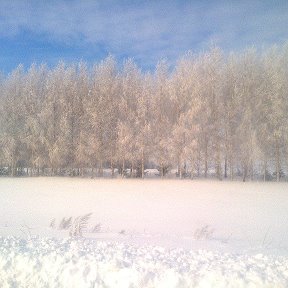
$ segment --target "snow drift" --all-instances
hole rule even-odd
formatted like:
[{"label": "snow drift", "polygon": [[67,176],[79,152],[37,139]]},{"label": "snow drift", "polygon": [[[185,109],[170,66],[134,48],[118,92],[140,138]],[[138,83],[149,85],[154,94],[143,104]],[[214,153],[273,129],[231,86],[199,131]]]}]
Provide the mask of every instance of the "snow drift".
[{"label": "snow drift", "polygon": [[[2,178],[0,182],[0,271],[1,287],[122,287],[255,287],[288,287],[288,228],[287,223],[288,183],[244,183],[236,182],[157,180],[107,180],[48,178],[20,178],[16,179]],[[92,212],[81,238],[69,238],[69,229],[59,229],[62,219],[74,219]]]},{"label": "snow drift", "polygon": [[288,287],[288,258],[259,255],[252,256],[210,252],[204,250],[194,251],[177,248],[173,249],[166,249],[155,246],[138,246],[120,243],[99,242],[94,240],[81,239],[77,240],[67,239],[55,240],[47,238],[43,239],[34,238],[29,240],[22,240],[12,237],[7,238],[0,238],[0,275],[2,288],[19,287],[65,287],[69,288],[90,287],[116,287],[120,288],[129,287],[177,287],[181,288],[190,287],[258,287]]}]

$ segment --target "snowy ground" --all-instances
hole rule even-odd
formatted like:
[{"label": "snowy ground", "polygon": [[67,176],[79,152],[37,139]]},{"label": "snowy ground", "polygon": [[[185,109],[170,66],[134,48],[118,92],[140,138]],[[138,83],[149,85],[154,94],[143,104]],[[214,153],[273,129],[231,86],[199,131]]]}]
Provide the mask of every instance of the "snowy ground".
[{"label": "snowy ground", "polygon": [[[0,279],[3,287],[288,287],[288,183],[254,183],[183,180],[146,180],[46,178],[0,178]],[[61,220],[82,215],[93,212],[81,239],[69,240],[69,230],[58,230]]]}]

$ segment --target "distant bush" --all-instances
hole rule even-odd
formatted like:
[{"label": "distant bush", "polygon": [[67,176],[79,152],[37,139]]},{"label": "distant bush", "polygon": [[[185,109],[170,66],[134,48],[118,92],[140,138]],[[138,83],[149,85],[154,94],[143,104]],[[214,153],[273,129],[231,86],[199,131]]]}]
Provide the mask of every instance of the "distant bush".
[{"label": "distant bush", "polygon": [[[58,230],[69,230],[69,236],[72,237],[79,237],[83,236],[83,233],[87,228],[88,223],[92,213],[90,213],[80,216],[79,216],[74,219],[71,216],[67,218],[63,217],[58,226]],[[96,233],[100,231],[101,229],[101,225],[102,224],[98,223],[89,231],[92,233]],[[49,228],[56,229],[56,220],[54,217],[50,222]]]},{"label": "distant bush", "polygon": [[214,229],[209,226],[210,225],[206,225],[201,228],[197,229],[194,234],[194,238],[197,240],[207,240],[211,239],[214,233]]},{"label": "distant bush", "polygon": [[58,229],[61,230],[68,230],[71,226],[72,221],[72,217],[67,218],[67,219],[64,217],[59,224]]},{"label": "distant bush", "polygon": [[88,222],[92,214],[93,213],[90,213],[85,215],[76,217],[73,222],[71,226],[70,227],[69,236],[72,237],[81,237],[83,233],[83,231],[87,228]]},{"label": "distant bush", "polygon": [[95,225],[90,231],[92,233],[99,233],[100,232],[102,227],[101,228],[101,223],[99,223]]}]

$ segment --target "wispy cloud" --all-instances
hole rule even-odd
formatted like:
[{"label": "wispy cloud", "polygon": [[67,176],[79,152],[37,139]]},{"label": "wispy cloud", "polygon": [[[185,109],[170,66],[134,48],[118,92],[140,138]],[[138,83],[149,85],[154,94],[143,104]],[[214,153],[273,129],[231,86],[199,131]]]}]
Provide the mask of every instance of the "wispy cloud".
[{"label": "wispy cloud", "polygon": [[237,50],[253,44],[257,46],[286,41],[288,37],[288,1],[247,0],[239,1],[216,1],[212,0],[194,1],[171,1],[167,0],[151,1],[119,1],[115,0],[97,1],[88,0],[84,1],[68,0],[57,1],[17,0],[10,1],[0,0],[0,38],[15,39],[24,31],[35,38],[39,37],[48,43],[54,43],[74,47],[82,47],[92,52],[100,47],[108,53],[112,53],[119,57],[129,56],[135,58],[141,63],[154,63],[160,58],[174,59],[189,49],[198,51],[206,48],[213,41],[225,50]]}]

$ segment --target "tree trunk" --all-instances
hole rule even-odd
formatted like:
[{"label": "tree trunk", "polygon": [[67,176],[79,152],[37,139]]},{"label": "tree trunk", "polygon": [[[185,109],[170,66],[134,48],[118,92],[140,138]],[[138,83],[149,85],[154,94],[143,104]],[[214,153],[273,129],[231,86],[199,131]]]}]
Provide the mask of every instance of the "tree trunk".
[{"label": "tree trunk", "polygon": [[265,183],[266,181],[266,176],[267,162],[266,158],[265,156],[264,163],[264,170],[263,179]]},{"label": "tree trunk", "polygon": [[131,170],[130,177],[133,178],[134,178],[134,161],[132,161],[131,164]]},{"label": "tree trunk", "polygon": [[217,160],[216,159],[217,163],[216,166],[217,178],[220,180],[222,180],[222,174],[221,163],[220,150],[220,146],[217,142],[217,152],[216,156]]},{"label": "tree trunk", "polygon": [[103,161],[101,158],[100,163],[98,173],[100,177],[103,177]]},{"label": "tree trunk", "polygon": [[245,165],[243,169],[243,180],[242,178],[243,182],[246,182],[248,167],[247,169],[247,165]]},{"label": "tree trunk", "polygon": [[141,162],[141,178],[144,179],[144,149],[142,149]]},{"label": "tree trunk", "polygon": [[123,157],[122,162],[122,172],[121,170],[122,173],[121,175],[123,179],[125,175],[125,160]]},{"label": "tree trunk", "polygon": [[228,167],[227,162],[227,157],[225,154],[224,165],[224,176],[225,180],[227,177],[227,165]]},{"label": "tree trunk", "polygon": [[205,157],[204,159],[205,163],[204,174],[205,178],[207,178],[208,170],[208,149],[207,145],[208,146],[206,142],[205,149],[205,154],[204,158]]},{"label": "tree trunk", "polygon": [[15,154],[14,151],[12,155],[11,168],[11,176],[14,177],[16,176],[16,169],[15,165],[16,166]]},{"label": "tree trunk", "polygon": [[279,141],[277,136],[276,138],[276,148],[275,146],[276,150],[275,152],[276,160],[275,158],[276,162],[276,181],[279,182],[280,180],[280,154]]},{"label": "tree trunk", "polygon": [[199,148],[198,150],[197,165],[197,173],[198,179],[200,176],[201,162],[201,152]]},{"label": "tree trunk", "polygon": [[178,174],[180,179],[182,179],[182,166],[181,168],[182,164],[181,161],[181,157],[179,157],[178,160]]},{"label": "tree trunk", "polygon": [[231,152],[229,163],[230,177],[231,182],[233,179],[234,181],[234,165],[233,161],[234,163],[232,154]]},{"label": "tree trunk", "polygon": [[92,167],[91,175],[92,173],[91,178],[94,178],[94,167]]},{"label": "tree trunk", "polygon": [[12,169],[11,173],[12,171],[12,175],[14,178],[17,174],[17,168],[15,164],[16,163],[12,163]]},{"label": "tree trunk", "polygon": [[112,158],[111,161],[111,177],[114,178],[114,164]]},{"label": "tree trunk", "polygon": [[254,179],[254,165],[253,160],[251,160],[250,167],[250,178],[252,182]]}]

